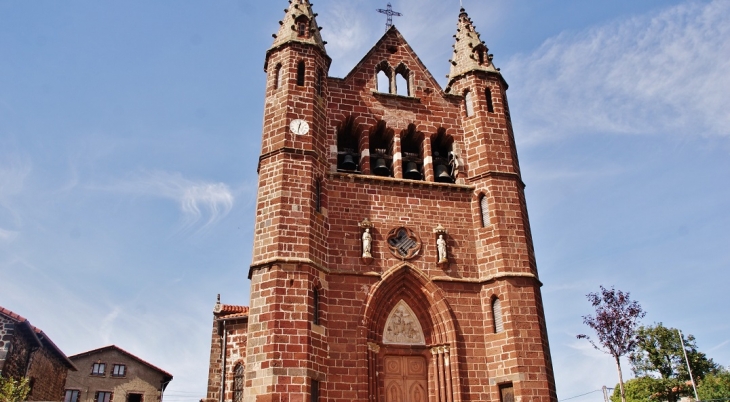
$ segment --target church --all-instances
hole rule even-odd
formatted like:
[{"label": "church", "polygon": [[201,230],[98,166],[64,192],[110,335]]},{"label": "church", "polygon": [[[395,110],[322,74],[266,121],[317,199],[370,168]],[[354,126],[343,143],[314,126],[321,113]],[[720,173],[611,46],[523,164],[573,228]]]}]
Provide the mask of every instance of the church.
[{"label": "church", "polygon": [[291,0],[265,59],[266,87],[252,263],[248,272],[251,286],[249,307],[217,303],[214,308],[207,402],[455,402],[478,401],[511,402],[557,402],[541,290],[506,92],[508,87],[465,9],[459,11],[447,85],[443,89],[393,25],[344,78],[329,77],[330,60],[309,0]]}]

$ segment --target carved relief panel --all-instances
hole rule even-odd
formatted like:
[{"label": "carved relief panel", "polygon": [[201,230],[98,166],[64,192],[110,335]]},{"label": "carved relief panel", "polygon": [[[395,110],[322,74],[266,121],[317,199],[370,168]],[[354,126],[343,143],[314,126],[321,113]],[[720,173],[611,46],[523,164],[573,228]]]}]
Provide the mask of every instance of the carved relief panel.
[{"label": "carved relief panel", "polygon": [[397,345],[425,345],[425,337],[420,322],[413,311],[404,300],[400,300],[396,305],[388,316],[383,333],[383,343]]}]

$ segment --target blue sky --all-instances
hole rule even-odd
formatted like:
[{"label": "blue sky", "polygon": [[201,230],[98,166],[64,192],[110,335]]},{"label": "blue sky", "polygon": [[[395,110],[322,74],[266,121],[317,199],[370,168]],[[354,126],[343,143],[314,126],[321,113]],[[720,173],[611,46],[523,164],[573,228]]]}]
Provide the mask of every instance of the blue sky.
[{"label": "blue sky", "polygon": [[[174,373],[166,401],[193,402],[205,395],[212,309],[217,292],[227,304],[247,304],[252,234],[264,88],[263,58],[287,1],[43,1],[0,0],[0,304],[32,320],[69,355],[113,343]],[[722,365],[730,365],[730,330],[727,285],[730,281],[730,112],[730,1],[537,1],[504,2],[467,0],[464,4],[508,82],[510,100],[541,279],[559,397],[564,399],[617,383],[612,360],[574,337],[587,331],[580,317],[591,312],[584,295],[605,284],[629,291],[648,311],[645,323],[661,322],[697,336],[699,347]],[[343,77],[384,33],[384,17],[374,11],[386,5],[365,0],[341,1],[318,0],[314,4],[332,62],[331,75]],[[458,13],[458,1],[392,0],[393,7],[404,14],[395,24],[443,86]],[[575,401],[599,401],[603,395],[595,392]]]}]

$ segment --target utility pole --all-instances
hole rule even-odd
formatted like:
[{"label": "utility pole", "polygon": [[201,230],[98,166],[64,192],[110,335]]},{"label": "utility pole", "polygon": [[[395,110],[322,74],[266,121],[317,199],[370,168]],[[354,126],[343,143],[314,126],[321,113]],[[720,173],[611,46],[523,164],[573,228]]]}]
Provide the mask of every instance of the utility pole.
[{"label": "utility pole", "polygon": [[608,391],[607,387],[604,385],[602,388],[603,393],[604,397],[604,402],[609,402]]},{"label": "utility pole", "polygon": [[683,337],[681,331],[682,330],[677,329],[682,347],[685,359],[690,377],[694,392],[696,400],[697,401],[699,401],[699,399],[695,383],[688,359],[685,346],[683,341]]}]

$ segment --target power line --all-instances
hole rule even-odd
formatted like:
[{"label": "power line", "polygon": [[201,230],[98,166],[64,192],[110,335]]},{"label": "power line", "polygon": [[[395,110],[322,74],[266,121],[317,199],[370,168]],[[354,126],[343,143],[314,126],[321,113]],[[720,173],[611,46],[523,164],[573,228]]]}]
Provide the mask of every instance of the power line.
[{"label": "power line", "polygon": [[602,392],[602,389],[598,389],[598,390],[591,391],[583,394],[577,395],[572,397],[559,400],[559,402],[561,402],[573,399],[587,395],[597,392]]}]

